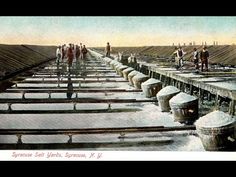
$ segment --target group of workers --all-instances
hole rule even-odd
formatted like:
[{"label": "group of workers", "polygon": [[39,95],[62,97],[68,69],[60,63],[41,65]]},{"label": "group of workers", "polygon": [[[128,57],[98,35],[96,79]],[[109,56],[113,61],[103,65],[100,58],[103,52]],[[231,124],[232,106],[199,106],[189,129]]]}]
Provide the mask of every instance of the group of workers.
[{"label": "group of workers", "polygon": [[[196,70],[199,70],[199,64],[201,60],[201,71],[203,72],[205,67],[205,71],[208,71],[208,63],[209,53],[206,46],[203,46],[202,50],[200,52],[196,49],[198,48],[194,48],[191,56],[193,62]],[[172,57],[174,54],[175,60],[175,65],[177,70],[182,69],[183,65],[183,58],[187,53],[184,51],[183,50],[181,46],[177,47],[176,46],[175,51],[174,50]],[[106,57],[110,57],[111,47],[109,43],[110,42],[107,42],[107,46],[105,48],[105,55]],[[137,62],[136,58],[132,53],[131,55],[128,59],[128,64],[132,63],[136,64]],[[118,58],[122,58],[122,55],[121,57],[119,56]],[[119,53],[118,55],[120,55]]]},{"label": "group of workers", "polygon": [[[81,42],[79,47],[79,45],[69,44],[69,46],[64,45],[60,46],[59,45],[56,51],[57,61],[57,62],[62,61],[63,63],[64,59],[67,59],[69,67],[70,66],[71,66],[74,59],[77,61],[86,59],[86,55],[88,51],[85,45],[81,45],[83,44]],[[202,50],[200,52],[195,48],[194,48],[191,56],[196,70],[199,70],[199,58],[201,61],[201,69],[202,73],[205,65],[205,71],[208,71],[208,63],[209,53],[206,46],[203,46]],[[183,50],[181,46],[177,48],[176,46],[175,50],[172,55],[175,59],[175,65],[177,70],[181,70],[183,66],[183,58],[187,53]],[[111,51],[111,47],[108,41],[107,44],[105,48],[105,55],[106,57],[110,57]],[[136,64],[137,62],[135,55],[131,54],[131,55],[128,59],[127,64]]]},{"label": "group of workers", "polygon": [[[206,46],[203,46],[203,47],[199,55],[199,50],[198,52],[197,48],[194,48],[192,54],[190,58],[194,58],[192,60],[195,66],[195,69],[198,70],[199,70],[199,58],[201,61],[201,70],[203,73],[204,69],[204,65],[205,67],[205,71],[208,71],[208,63],[209,53]],[[173,53],[174,58],[175,56],[175,61],[176,69],[180,70],[183,66],[183,58],[186,54],[186,52],[184,52],[181,46],[180,47],[176,47],[174,52]]]},{"label": "group of workers", "polygon": [[72,63],[75,58],[76,61],[81,60],[85,60],[88,51],[85,45],[81,45],[83,44],[81,42],[80,45],[76,45],[72,44],[67,45],[65,44],[61,46],[58,46],[57,50],[56,51],[56,58],[57,56],[56,62],[59,63],[60,61],[63,62],[66,60],[67,60],[69,66],[72,66]]}]

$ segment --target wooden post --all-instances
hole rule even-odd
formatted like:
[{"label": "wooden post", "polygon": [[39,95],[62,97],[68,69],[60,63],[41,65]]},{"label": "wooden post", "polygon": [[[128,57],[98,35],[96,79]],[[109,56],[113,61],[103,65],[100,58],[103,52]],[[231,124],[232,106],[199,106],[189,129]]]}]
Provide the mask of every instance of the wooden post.
[{"label": "wooden post", "polygon": [[167,81],[167,85],[170,85],[171,83],[170,77],[166,77]]},{"label": "wooden post", "polygon": [[152,70],[152,76],[150,77],[155,78],[154,72]]},{"label": "wooden post", "polygon": [[203,96],[203,91],[200,87],[199,89],[199,95],[200,103],[203,104],[204,94]]},{"label": "wooden post", "polygon": [[209,91],[207,94],[207,100],[210,101],[211,101],[211,93]]},{"label": "wooden post", "polygon": [[148,72],[149,77],[151,78],[152,76],[152,71],[150,69]]},{"label": "wooden post", "polygon": [[49,96],[49,99],[51,99],[51,92],[48,92]]},{"label": "wooden post", "polygon": [[219,100],[218,102],[219,98],[219,95],[217,93],[215,99],[215,104],[214,108],[215,110],[219,110]]},{"label": "wooden post", "polygon": [[182,82],[180,82],[180,90],[184,92],[185,90],[186,85]]},{"label": "wooden post", "polygon": [[194,85],[190,84],[190,95],[193,95],[193,86]]},{"label": "wooden post", "polygon": [[20,134],[18,134],[16,135],[18,140],[17,139],[17,144],[22,144],[23,143],[21,137],[23,136]]},{"label": "wooden post", "polygon": [[229,113],[230,115],[234,115],[235,113],[235,106],[236,100],[231,100],[230,102],[229,109]]},{"label": "wooden post", "polygon": [[159,80],[162,81],[162,75],[160,73]]},{"label": "wooden post", "polygon": [[12,110],[11,106],[12,104],[13,103],[8,103],[8,112],[11,112]]},{"label": "wooden post", "polygon": [[163,82],[164,88],[167,84],[167,80],[166,76],[163,76]]},{"label": "wooden post", "polygon": [[68,143],[71,144],[72,142],[72,134],[68,134],[69,138]]},{"label": "wooden post", "polygon": [[173,78],[170,77],[170,85],[173,85]]},{"label": "wooden post", "polygon": [[108,103],[108,107],[107,110],[110,111],[111,109],[111,103]]},{"label": "wooden post", "polygon": [[176,81],[177,80],[173,79],[173,86],[176,87]]},{"label": "wooden post", "polygon": [[22,99],[25,99],[25,92],[23,91],[22,95]]}]

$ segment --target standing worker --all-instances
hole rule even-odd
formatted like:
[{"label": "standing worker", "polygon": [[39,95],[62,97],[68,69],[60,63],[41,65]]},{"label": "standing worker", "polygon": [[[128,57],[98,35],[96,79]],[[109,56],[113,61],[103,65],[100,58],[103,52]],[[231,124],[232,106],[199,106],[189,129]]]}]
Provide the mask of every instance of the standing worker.
[{"label": "standing worker", "polygon": [[110,57],[111,47],[109,43],[110,42],[107,42],[107,46],[105,48],[105,55],[106,57]]},{"label": "standing worker", "polygon": [[80,53],[80,57],[79,57],[82,61],[83,57],[82,51],[83,47],[81,42],[79,48],[80,52],[78,53]]},{"label": "standing worker", "polygon": [[87,50],[86,46],[84,45],[83,44],[82,53],[82,58],[83,60],[86,59],[86,55],[88,51]]},{"label": "standing worker", "polygon": [[181,46],[180,46],[178,50],[177,51],[178,64],[178,68],[180,68],[180,70],[183,66],[183,56],[187,53],[185,52],[184,52]]},{"label": "standing worker", "polygon": [[208,53],[207,48],[208,47],[204,46],[200,54],[201,64],[201,70],[203,73],[203,68],[205,64],[205,68],[207,72],[208,70],[208,63],[209,51]]},{"label": "standing worker", "polygon": [[185,53],[180,45],[178,49],[176,48],[174,49],[176,49],[174,53],[173,54],[175,57],[176,69],[178,70],[179,68],[180,70],[183,65],[183,57],[186,53],[186,51]]},{"label": "standing worker", "polygon": [[195,70],[196,68],[198,71],[199,67],[199,54],[196,47],[195,49],[194,47],[193,52],[193,61],[195,66]]},{"label": "standing worker", "polygon": [[62,50],[61,48],[62,52],[62,63],[63,61],[66,56],[66,44],[65,44],[63,45],[62,46]]},{"label": "standing worker", "polygon": [[70,68],[72,65],[74,55],[73,54],[72,44],[69,44],[69,47],[67,53],[68,63],[69,69],[70,71]]},{"label": "standing worker", "polygon": [[56,58],[56,63],[59,64],[59,62],[62,56],[61,47],[62,46],[58,46],[57,51],[56,49],[56,54],[57,60]]},{"label": "standing worker", "polygon": [[80,49],[78,45],[76,45],[75,50],[75,56],[77,62],[79,59],[80,53]]}]

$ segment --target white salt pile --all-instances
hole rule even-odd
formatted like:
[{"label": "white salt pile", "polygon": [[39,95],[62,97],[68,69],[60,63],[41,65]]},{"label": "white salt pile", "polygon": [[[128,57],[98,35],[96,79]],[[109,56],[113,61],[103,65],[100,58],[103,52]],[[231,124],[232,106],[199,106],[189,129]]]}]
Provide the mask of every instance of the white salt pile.
[{"label": "white salt pile", "polygon": [[157,84],[161,82],[162,81],[152,78],[149,79],[143,83],[141,84],[144,85],[148,85]]},{"label": "white salt pile", "polygon": [[123,70],[123,72],[127,72],[135,70],[131,67],[126,68],[128,69]]},{"label": "white salt pile", "polygon": [[122,65],[118,68],[121,69],[125,69],[129,67],[125,65],[124,65]]},{"label": "white salt pile", "polygon": [[215,111],[214,111],[200,118],[196,121],[195,125],[199,127],[219,127],[224,126],[229,124],[234,123],[236,122],[236,118],[235,117],[231,117],[230,115],[225,113],[221,111],[217,111],[219,110]]},{"label": "white salt pile", "polygon": [[127,75],[129,76],[133,76],[137,74],[141,74],[141,73],[135,70],[133,71],[132,71]]},{"label": "white salt pile", "polygon": [[175,96],[174,97],[170,99],[170,103],[179,104],[187,103],[193,101],[197,99],[196,97],[190,95],[183,92],[181,92]]},{"label": "white salt pile", "polygon": [[167,86],[165,87],[158,92],[156,96],[160,96],[169,95],[180,92],[181,91],[177,88],[173,86]]},{"label": "white salt pile", "polygon": [[148,78],[148,76],[143,74],[144,73],[140,73],[136,74],[133,78],[133,80],[137,80],[137,81],[144,78]]}]

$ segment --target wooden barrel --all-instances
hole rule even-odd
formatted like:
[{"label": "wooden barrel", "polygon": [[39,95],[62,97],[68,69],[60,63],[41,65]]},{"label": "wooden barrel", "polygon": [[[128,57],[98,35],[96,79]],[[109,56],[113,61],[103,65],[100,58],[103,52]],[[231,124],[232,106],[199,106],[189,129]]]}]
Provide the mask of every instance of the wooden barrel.
[{"label": "wooden barrel", "polygon": [[151,78],[141,84],[141,86],[142,90],[146,97],[150,98],[151,97],[155,97],[158,92],[162,89],[162,85],[161,81],[153,78]]},{"label": "wooden barrel", "polygon": [[122,64],[120,63],[118,63],[114,65],[114,68],[117,74],[118,74],[118,67],[122,66]]},{"label": "wooden barrel", "polygon": [[129,67],[126,65],[121,65],[121,66],[117,68],[118,73],[122,78],[123,76],[123,70],[127,69]]},{"label": "wooden barrel", "polygon": [[110,58],[106,57],[102,60],[104,60],[106,64],[110,64],[111,61],[114,61]]},{"label": "wooden barrel", "polygon": [[136,75],[132,78],[134,85],[134,87],[137,89],[141,89],[141,84],[149,79],[149,77],[148,76],[141,73]]},{"label": "wooden barrel", "polygon": [[200,138],[204,148],[207,151],[228,151],[236,150],[236,138],[235,133],[236,119],[231,117],[230,115],[225,113],[221,111],[214,111],[200,118],[195,122],[196,126],[197,132]]},{"label": "wooden barrel", "polygon": [[158,102],[158,103],[160,107],[162,112],[169,112],[171,109],[169,103],[169,101],[171,98],[181,92],[180,91],[178,88],[177,88],[173,86],[167,86],[163,88],[156,94],[158,95],[156,95]]},{"label": "wooden barrel", "polygon": [[198,98],[195,97],[185,93],[183,92],[181,92],[176,95],[177,96],[172,97],[169,101],[170,106],[174,116],[175,121],[177,121],[181,123],[190,124],[192,124],[197,118],[198,120]]},{"label": "wooden barrel", "polygon": [[128,79],[130,84],[133,85],[134,85],[133,80],[132,80],[135,75],[140,74],[141,74],[141,73],[135,70],[131,72],[128,74]]},{"label": "wooden barrel", "polygon": [[119,64],[119,62],[114,60],[110,62],[111,67],[114,69],[115,69],[115,65],[118,64]]},{"label": "wooden barrel", "polygon": [[133,71],[134,71],[134,69],[130,67],[127,68],[121,72],[123,72],[123,76],[127,81],[128,79],[128,74]]}]

